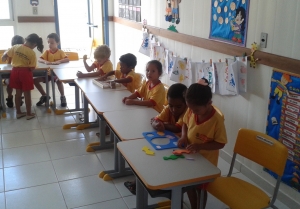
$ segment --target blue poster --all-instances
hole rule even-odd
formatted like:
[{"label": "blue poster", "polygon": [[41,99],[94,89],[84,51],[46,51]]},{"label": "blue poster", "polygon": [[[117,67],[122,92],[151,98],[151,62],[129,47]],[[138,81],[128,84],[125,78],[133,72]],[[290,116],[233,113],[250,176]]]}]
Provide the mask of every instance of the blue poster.
[{"label": "blue poster", "polygon": [[[269,114],[267,120],[267,126],[266,131],[268,135],[276,139],[284,144],[288,149],[289,154],[284,173],[282,181],[299,192],[300,192],[300,177],[299,179],[300,173],[300,77],[274,70],[272,76],[271,80],[270,97],[268,111],[269,109]],[[276,174],[266,169],[272,176],[276,177]]]},{"label": "blue poster", "polygon": [[245,47],[246,43],[247,31],[248,22],[249,6],[249,0],[212,0],[211,22],[210,36],[208,37],[211,39],[225,42],[236,45],[243,46]]}]

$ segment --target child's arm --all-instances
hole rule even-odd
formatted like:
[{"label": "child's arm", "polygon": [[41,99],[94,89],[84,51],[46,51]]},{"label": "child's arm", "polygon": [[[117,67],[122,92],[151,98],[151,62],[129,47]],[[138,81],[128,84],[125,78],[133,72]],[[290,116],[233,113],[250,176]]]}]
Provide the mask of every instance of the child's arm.
[{"label": "child's arm", "polygon": [[38,61],[39,63],[43,63],[49,65],[52,63],[48,61],[41,58],[39,58]]},{"label": "child's arm", "polygon": [[58,64],[65,63],[69,62],[69,58],[64,58],[62,59],[52,63],[53,64]]},{"label": "child's arm", "polygon": [[94,64],[93,64],[90,66],[88,65],[86,61],[87,57],[88,56],[84,55],[83,58],[84,65],[86,70],[89,72],[93,71],[95,68]]},{"label": "child's arm", "polygon": [[149,100],[137,100],[129,98],[127,98],[125,102],[126,105],[136,105],[143,106],[147,106],[149,107],[154,106],[153,102]]},{"label": "child's arm", "polygon": [[115,74],[115,71],[111,71],[107,73],[103,76],[98,79],[99,81],[103,81],[107,79],[107,77],[111,76]]},{"label": "child's arm", "polygon": [[132,77],[125,77],[127,78],[118,79],[114,80],[114,82],[121,83],[129,83],[133,81]]},{"label": "child's arm", "polygon": [[5,62],[8,58],[7,52],[8,51],[4,52],[4,55],[3,53],[1,60],[2,58],[2,62]]},{"label": "child's arm", "polygon": [[83,73],[80,71],[78,71],[76,75],[77,75],[78,78],[92,77],[96,77],[100,75],[100,72],[99,71],[91,73]]},{"label": "child's arm", "polygon": [[224,143],[220,143],[215,141],[213,141],[209,142],[200,144],[196,144],[196,143],[188,145],[186,148],[191,151],[194,152],[199,152],[201,150],[217,150],[222,149],[225,145]]},{"label": "child's arm", "polygon": [[178,126],[170,124],[163,124],[165,129],[170,131],[174,133],[178,133],[181,132],[181,128]]},{"label": "child's arm", "polygon": [[188,129],[186,124],[184,123],[183,122],[181,134],[181,138],[178,140],[177,145],[179,148],[184,148],[186,147],[188,142],[187,133]]},{"label": "child's arm", "polygon": [[151,120],[151,124],[154,129],[158,131],[164,131],[165,130],[165,126],[164,126],[163,122],[155,118],[154,118],[152,119]]},{"label": "child's arm", "polygon": [[136,92],[132,94],[128,97],[124,97],[122,101],[125,105],[126,103],[126,101],[129,100],[133,100],[137,98],[138,96]]}]

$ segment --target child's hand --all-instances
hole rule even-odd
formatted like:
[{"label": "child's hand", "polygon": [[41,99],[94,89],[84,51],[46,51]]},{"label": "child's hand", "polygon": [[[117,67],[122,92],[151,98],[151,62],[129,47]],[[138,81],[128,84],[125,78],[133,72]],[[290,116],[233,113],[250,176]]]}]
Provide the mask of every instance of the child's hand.
[{"label": "child's hand", "polygon": [[84,61],[88,60],[87,59],[87,55],[84,55],[83,58]]},{"label": "child's hand", "polygon": [[78,71],[76,75],[77,75],[78,78],[82,78],[83,77],[83,73],[80,71]]},{"label": "child's hand", "polygon": [[125,104],[125,103],[128,98],[129,97],[124,97],[122,100],[123,103]]},{"label": "child's hand", "polygon": [[125,101],[125,104],[128,105],[134,105],[135,103],[134,104],[135,100],[133,99],[128,99],[128,97]]},{"label": "child's hand", "polygon": [[103,76],[97,79],[97,80],[101,81],[105,81],[107,79],[105,78],[107,77]]},{"label": "child's hand", "polygon": [[177,145],[179,148],[183,148],[187,147],[187,139],[185,138],[180,138],[177,143]]},{"label": "child's hand", "polygon": [[58,61],[54,62],[51,62],[51,65],[59,65],[61,63]]},{"label": "child's hand", "polygon": [[164,124],[160,121],[155,120],[152,124],[152,127],[156,130],[158,131],[162,131],[162,133],[165,129]]},{"label": "child's hand", "polygon": [[196,153],[200,151],[201,147],[201,144],[198,144],[194,143],[189,145],[185,148],[188,150],[192,152],[192,153]]},{"label": "child's hand", "polygon": [[51,65],[51,62],[45,60],[44,63],[44,64],[49,65]]},{"label": "child's hand", "polygon": [[152,124],[155,120],[154,116],[153,118],[150,119],[150,124]]}]

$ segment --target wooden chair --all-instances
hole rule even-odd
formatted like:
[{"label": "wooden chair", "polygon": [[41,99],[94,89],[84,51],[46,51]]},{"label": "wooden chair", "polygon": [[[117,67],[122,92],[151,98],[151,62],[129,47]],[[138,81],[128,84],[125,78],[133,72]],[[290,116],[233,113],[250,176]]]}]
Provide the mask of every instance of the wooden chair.
[{"label": "wooden chair", "polygon": [[[255,131],[247,129],[240,129],[238,133],[237,140],[234,148],[234,152],[228,176],[226,177],[219,177],[214,181],[208,185],[207,191],[230,207],[232,209],[259,209],[271,207],[277,209],[274,203],[277,197],[280,183],[284,170],[288,154],[287,148],[280,142],[265,134]],[[255,162],[272,171],[278,175],[272,198],[258,187],[238,178],[231,176],[235,160],[237,154]]]}]

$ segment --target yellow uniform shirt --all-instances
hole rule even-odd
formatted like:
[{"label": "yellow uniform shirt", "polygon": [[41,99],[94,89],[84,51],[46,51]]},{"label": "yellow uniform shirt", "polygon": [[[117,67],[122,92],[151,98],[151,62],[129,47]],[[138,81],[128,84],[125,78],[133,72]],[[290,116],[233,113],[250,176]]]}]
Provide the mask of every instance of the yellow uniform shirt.
[{"label": "yellow uniform shirt", "polygon": [[[225,131],[224,119],[214,108],[211,115],[206,120],[199,124],[197,120],[197,115],[193,114],[191,110],[188,109],[182,121],[187,125],[188,131],[187,135],[189,144],[198,143],[198,144],[210,142],[215,141],[219,143],[226,144],[227,142],[226,129]],[[201,154],[212,163],[216,166],[218,162],[219,150],[200,150],[200,154]]]},{"label": "yellow uniform shirt", "polygon": [[67,58],[67,56],[64,51],[63,51],[59,49],[57,49],[57,51],[53,53],[53,52],[50,51],[52,50],[47,50],[42,54],[40,58],[50,62],[55,62],[61,60],[65,58]]},{"label": "yellow uniform shirt", "polygon": [[168,105],[166,106],[165,106],[161,113],[157,116],[154,118],[168,124],[175,125],[179,127],[181,127],[183,123],[183,118],[185,114],[186,111],[185,110],[179,118],[177,122],[175,119],[175,118],[171,112],[169,108],[169,105]]},{"label": "yellow uniform shirt", "polygon": [[153,107],[156,111],[160,112],[163,110],[163,106],[165,101],[165,89],[162,83],[160,82],[156,85],[151,88],[150,87],[150,82],[148,81],[142,85],[136,92],[138,96],[144,100],[148,100],[152,102],[153,102],[154,106]]},{"label": "yellow uniform shirt", "polygon": [[115,73],[115,75],[116,79],[129,78],[133,79],[132,80],[131,82],[127,83],[122,83],[126,88],[127,86],[127,88],[132,94],[136,89],[136,84],[135,73],[132,71],[130,71],[127,75],[123,74],[120,70],[116,70]]},{"label": "yellow uniform shirt", "polygon": [[105,75],[107,73],[113,70],[113,65],[111,61],[109,60],[108,60],[102,65],[100,65],[96,60],[93,64],[94,68],[97,68],[97,71],[101,72],[100,73],[100,77]]},{"label": "yellow uniform shirt", "polygon": [[25,45],[15,45],[7,51],[7,56],[13,59],[11,63],[13,67],[26,67],[35,68],[36,66],[37,61],[35,52],[30,48]]}]

